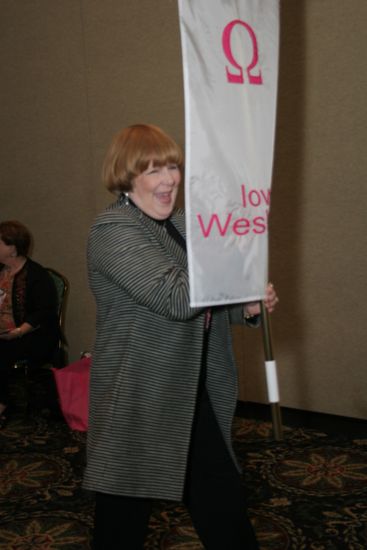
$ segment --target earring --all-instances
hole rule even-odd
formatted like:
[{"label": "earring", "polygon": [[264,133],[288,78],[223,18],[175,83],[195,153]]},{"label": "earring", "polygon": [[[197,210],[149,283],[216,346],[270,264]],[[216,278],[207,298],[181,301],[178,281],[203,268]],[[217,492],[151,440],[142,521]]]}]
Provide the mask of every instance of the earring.
[{"label": "earring", "polygon": [[124,203],[125,205],[129,205],[129,196],[127,191],[125,194],[124,192]]}]

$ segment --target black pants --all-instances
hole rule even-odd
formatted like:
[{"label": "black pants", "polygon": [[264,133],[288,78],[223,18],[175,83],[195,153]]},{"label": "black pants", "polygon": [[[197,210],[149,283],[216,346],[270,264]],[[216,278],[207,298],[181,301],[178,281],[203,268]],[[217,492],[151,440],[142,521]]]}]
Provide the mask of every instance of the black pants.
[{"label": "black pants", "polygon": [[54,333],[44,330],[40,328],[18,339],[10,340],[0,340],[0,403],[8,404],[9,398],[9,380],[11,369],[17,360],[26,359],[30,361],[30,365],[36,365],[45,361],[49,360],[56,347],[58,339],[58,335],[55,330]]},{"label": "black pants", "polygon": [[[257,550],[258,546],[254,532],[246,513],[245,497],[240,476],[229,454],[219,428],[206,391],[204,387],[199,396],[193,429],[185,484],[184,501],[189,511],[195,528],[205,548],[209,550]],[[124,497],[97,493],[95,523],[94,550],[142,550],[147,530],[152,504],[150,499]]]}]

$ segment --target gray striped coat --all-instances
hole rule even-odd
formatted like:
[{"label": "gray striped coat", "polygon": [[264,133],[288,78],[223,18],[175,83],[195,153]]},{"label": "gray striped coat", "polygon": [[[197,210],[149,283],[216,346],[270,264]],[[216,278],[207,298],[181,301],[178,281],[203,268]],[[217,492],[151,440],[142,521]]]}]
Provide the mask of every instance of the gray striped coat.
[{"label": "gray striped coat", "polygon": [[[112,494],[180,500],[183,492],[187,459],[203,350],[205,311],[189,307],[189,286],[186,253],[166,232],[165,228],[144,215],[140,210],[120,200],[97,218],[91,230],[88,247],[88,264],[90,285],[97,304],[96,339],[93,354],[90,389],[90,408],[87,450],[87,463],[84,479],[84,488]],[[237,379],[232,350],[228,307],[217,307],[213,309],[207,356],[207,386],[214,410],[227,445],[233,457],[230,439],[231,426],[237,395]],[[178,230],[184,235],[184,212],[176,209],[171,219]]]}]

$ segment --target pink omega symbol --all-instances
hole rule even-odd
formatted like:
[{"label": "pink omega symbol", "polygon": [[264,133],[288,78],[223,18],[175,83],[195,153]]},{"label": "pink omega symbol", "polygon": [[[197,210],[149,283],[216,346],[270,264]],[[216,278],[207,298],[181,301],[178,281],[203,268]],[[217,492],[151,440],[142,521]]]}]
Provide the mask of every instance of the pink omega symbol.
[{"label": "pink omega symbol", "polygon": [[251,39],[253,52],[252,59],[246,70],[248,78],[250,84],[257,85],[263,84],[261,72],[259,69],[258,75],[251,73],[258,63],[258,47],[255,33],[250,25],[241,20],[237,19],[230,22],[224,29],[222,36],[222,46],[227,59],[231,65],[237,69],[238,73],[231,73],[226,65],[227,82],[241,84],[245,82],[243,74],[243,69],[237,62],[232,54],[231,43],[231,35],[233,28],[237,25],[243,26],[247,31]]}]

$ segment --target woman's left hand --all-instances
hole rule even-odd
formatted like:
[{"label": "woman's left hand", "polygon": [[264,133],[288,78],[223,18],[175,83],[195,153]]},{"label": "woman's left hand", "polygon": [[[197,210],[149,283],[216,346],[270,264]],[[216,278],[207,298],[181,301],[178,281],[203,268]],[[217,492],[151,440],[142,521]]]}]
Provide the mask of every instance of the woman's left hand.
[{"label": "woman's left hand", "polygon": [[[264,304],[269,313],[273,312],[276,306],[279,301],[279,299],[272,283],[268,283],[264,299]],[[260,302],[249,302],[244,305],[245,314],[250,315],[260,315]]]}]

